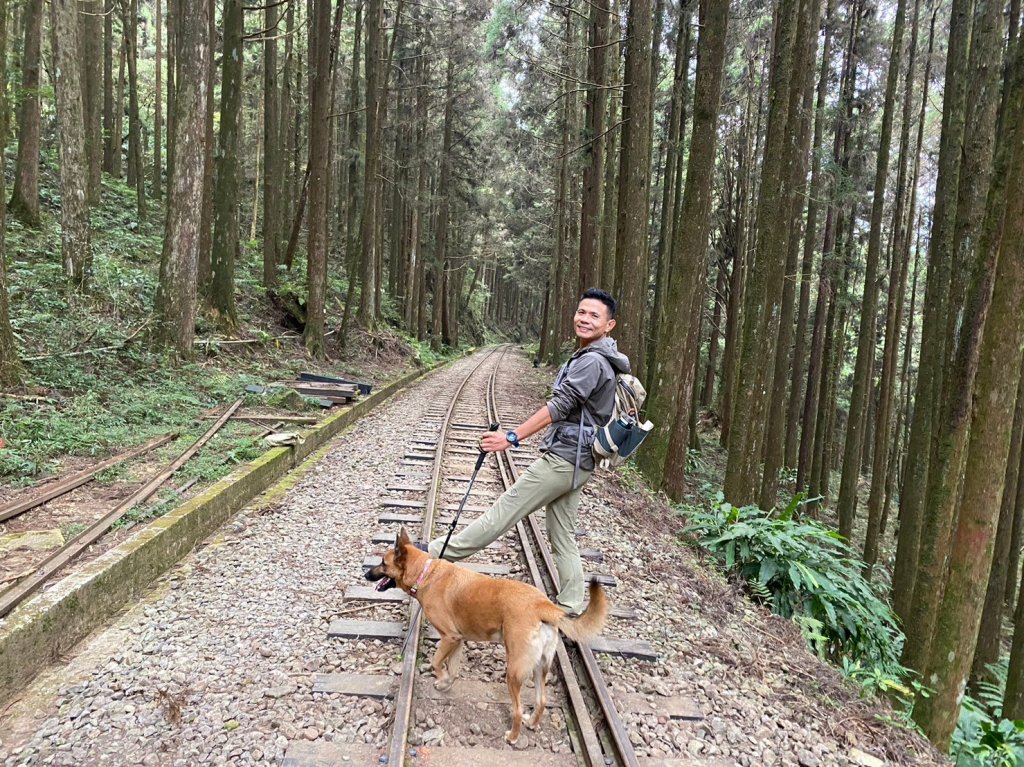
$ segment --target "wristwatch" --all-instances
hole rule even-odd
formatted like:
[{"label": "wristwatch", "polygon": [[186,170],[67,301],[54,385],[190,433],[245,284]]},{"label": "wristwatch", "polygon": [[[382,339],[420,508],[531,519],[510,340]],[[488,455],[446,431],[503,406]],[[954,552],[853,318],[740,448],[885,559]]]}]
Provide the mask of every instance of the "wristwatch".
[{"label": "wristwatch", "polygon": [[509,430],[505,435],[506,440],[514,447],[518,448],[520,445],[519,438],[517,434],[514,430]]}]

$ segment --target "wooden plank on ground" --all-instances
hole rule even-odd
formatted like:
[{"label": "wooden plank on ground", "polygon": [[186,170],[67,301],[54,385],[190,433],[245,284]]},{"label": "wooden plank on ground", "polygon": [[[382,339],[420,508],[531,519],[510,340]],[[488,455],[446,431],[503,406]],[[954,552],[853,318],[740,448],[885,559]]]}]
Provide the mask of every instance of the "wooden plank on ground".
[{"label": "wooden plank on ground", "polygon": [[364,697],[387,698],[392,696],[397,678],[393,676],[386,676],[375,674],[363,674],[343,672],[328,674],[316,674],[314,678],[313,692],[336,693]]},{"label": "wooden plank on ground", "polygon": [[[463,509],[463,512],[476,513],[485,513],[490,507],[466,505]],[[450,511],[457,512],[459,509],[459,504],[453,504],[448,504],[441,507],[443,511]]]},{"label": "wooden plank on ground", "polygon": [[389,589],[384,591],[376,591],[375,587],[363,586],[349,586],[344,593],[344,599],[350,601],[371,601],[400,602],[407,601],[409,597],[406,593],[396,588]]},{"label": "wooden plank on ground", "polygon": [[414,525],[423,522],[423,516],[414,514],[403,514],[392,512],[384,512],[378,517],[378,521],[382,524],[401,524]]},{"label": "wooden plank on ground", "polygon": [[588,584],[591,580],[595,580],[604,587],[613,588],[617,587],[617,581],[614,576],[604,573],[594,573],[586,572],[584,575],[584,579]]},{"label": "wooden plank on ground", "polygon": [[328,636],[346,638],[362,638],[386,640],[404,638],[406,632],[405,623],[390,621],[380,621],[340,619],[332,622],[328,629]]},{"label": "wooden plank on ground", "polygon": [[386,487],[386,490],[393,492],[426,492],[428,489],[428,484],[393,484]]},{"label": "wooden plank on ground", "polygon": [[[483,563],[460,562],[458,566],[480,573],[493,576],[504,576],[511,574],[511,568],[506,565]],[[363,568],[368,569],[375,567],[381,563],[381,556],[370,555],[365,558],[363,562]]]},{"label": "wooden plank on ground", "polygon": [[419,508],[421,509],[426,507],[425,501],[413,499],[386,499],[381,502],[382,507],[393,508]]},{"label": "wooden plank on ground", "polygon": [[603,563],[604,559],[603,553],[598,550],[590,548],[582,548],[580,552],[581,559],[588,561],[599,563]]},{"label": "wooden plank on ground", "polygon": [[377,765],[382,750],[366,743],[347,743],[320,741],[311,742],[302,740],[289,741],[281,767],[337,767],[342,764],[361,765]]},{"label": "wooden plank on ground", "polygon": [[431,746],[429,750],[431,757],[431,764],[446,767],[480,767],[485,764],[494,767],[575,767],[578,763],[575,755],[567,750],[563,753],[556,753],[535,748],[531,748],[521,751],[516,751],[507,747],[502,748],[478,746],[467,748],[440,746]]},{"label": "wooden plank on ground", "polygon": [[649,661],[654,661],[658,659],[658,654],[650,644],[641,640],[623,640],[606,637],[598,636],[589,643],[591,650],[596,653],[613,654],[628,658]]}]

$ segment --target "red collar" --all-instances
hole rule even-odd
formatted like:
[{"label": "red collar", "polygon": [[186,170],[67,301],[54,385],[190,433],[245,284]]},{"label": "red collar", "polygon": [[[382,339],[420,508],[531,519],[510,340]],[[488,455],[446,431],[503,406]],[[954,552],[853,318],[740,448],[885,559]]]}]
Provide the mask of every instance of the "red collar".
[{"label": "red collar", "polygon": [[433,559],[428,559],[423,570],[415,583],[409,589],[410,594],[415,595],[423,583],[431,567]]}]

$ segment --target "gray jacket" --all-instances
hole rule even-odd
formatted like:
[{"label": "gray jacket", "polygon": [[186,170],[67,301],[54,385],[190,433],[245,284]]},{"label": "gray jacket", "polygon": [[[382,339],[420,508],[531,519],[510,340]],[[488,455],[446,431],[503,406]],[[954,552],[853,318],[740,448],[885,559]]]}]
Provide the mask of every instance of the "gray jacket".
[{"label": "gray jacket", "polygon": [[615,339],[606,336],[576,351],[559,371],[554,383],[552,398],[546,403],[553,422],[545,434],[540,450],[560,457],[575,465],[578,452],[581,414],[585,403],[586,414],[583,420],[583,440],[579,468],[591,472],[595,466],[591,448],[596,428],[604,425],[611,417],[614,407],[616,373],[630,373],[629,359],[618,351]]}]

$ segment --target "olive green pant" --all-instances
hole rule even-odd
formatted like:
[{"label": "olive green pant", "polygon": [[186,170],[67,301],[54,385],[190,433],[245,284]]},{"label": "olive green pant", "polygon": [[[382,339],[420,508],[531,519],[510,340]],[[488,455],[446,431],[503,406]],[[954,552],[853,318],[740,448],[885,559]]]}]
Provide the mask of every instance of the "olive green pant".
[{"label": "olive green pant", "polygon": [[[546,527],[557,570],[560,587],[556,602],[566,610],[576,613],[581,611],[584,599],[583,570],[575,535],[581,488],[572,489],[574,464],[547,452],[530,465],[519,477],[515,484],[508,490],[482,515],[451,538],[444,554],[445,560],[456,561],[469,557],[497,539],[532,512],[546,506]],[[445,535],[430,541],[429,552],[433,557],[438,557],[444,544]],[[580,487],[590,478],[592,472],[581,469],[579,473]]]}]

